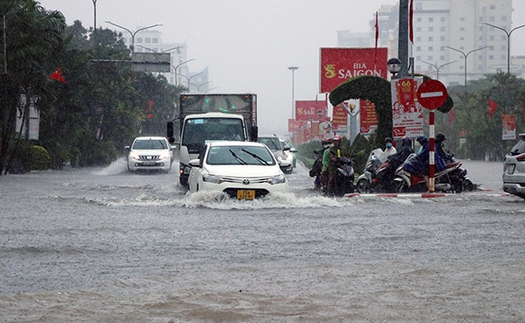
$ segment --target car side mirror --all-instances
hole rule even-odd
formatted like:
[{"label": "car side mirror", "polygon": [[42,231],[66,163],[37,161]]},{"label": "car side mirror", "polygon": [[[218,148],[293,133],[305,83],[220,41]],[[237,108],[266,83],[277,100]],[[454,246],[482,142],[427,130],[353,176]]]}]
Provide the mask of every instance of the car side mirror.
[{"label": "car side mirror", "polygon": [[192,167],[199,167],[199,168],[203,166],[200,163],[200,159],[193,159],[189,161],[189,165]]},{"label": "car side mirror", "polygon": [[298,151],[297,150],[296,148],[290,148],[290,152],[294,153]]},{"label": "car side mirror", "polygon": [[130,146],[125,146],[124,148],[125,150],[129,150],[130,148]]}]

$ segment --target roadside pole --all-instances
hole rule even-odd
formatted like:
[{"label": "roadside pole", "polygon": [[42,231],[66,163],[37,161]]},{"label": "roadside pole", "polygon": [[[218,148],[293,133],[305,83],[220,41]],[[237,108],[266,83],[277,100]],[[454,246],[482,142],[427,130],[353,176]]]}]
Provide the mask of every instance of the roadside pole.
[{"label": "roadside pole", "polygon": [[417,96],[419,104],[429,110],[429,183],[429,193],[435,193],[435,139],[434,117],[435,119],[434,110],[439,108],[446,102],[447,96],[447,90],[444,84],[436,80],[428,80],[420,85],[417,91]]}]

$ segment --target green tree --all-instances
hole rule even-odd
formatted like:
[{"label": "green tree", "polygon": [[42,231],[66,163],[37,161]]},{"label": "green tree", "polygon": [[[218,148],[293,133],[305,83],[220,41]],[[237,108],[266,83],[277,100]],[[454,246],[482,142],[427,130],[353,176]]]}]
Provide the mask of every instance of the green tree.
[{"label": "green tree", "polygon": [[17,148],[21,133],[15,136],[15,127],[17,117],[21,115],[23,121],[28,114],[30,103],[43,94],[48,77],[51,72],[48,68],[51,62],[56,62],[56,56],[62,49],[62,40],[61,35],[65,27],[65,20],[62,14],[57,11],[48,12],[35,1],[31,0],[0,1],[0,16],[5,23],[0,24],[0,33],[5,34],[0,55],[2,63],[2,73],[0,77],[1,96],[0,101],[0,143],[0,174],[8,171],[10,161],[16,158]]}]

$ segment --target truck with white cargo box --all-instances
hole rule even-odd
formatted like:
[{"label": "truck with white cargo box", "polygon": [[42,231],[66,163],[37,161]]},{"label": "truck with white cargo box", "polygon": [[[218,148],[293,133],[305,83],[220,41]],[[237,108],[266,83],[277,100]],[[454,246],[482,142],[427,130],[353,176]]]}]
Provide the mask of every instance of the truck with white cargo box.
[{"label": "truck with white cargo box", "polygon": [[[257,99],[256,94],[244,93],[246,94],[181,94],[179,101],[179,117],[167,123],[167,137],[171,144],[176,144],[180,147],[179,172],[180,185],[187,186],[191,168],[189,161],[198,157],[206,141],[215,140],[257,141],[258,132],[257,121]],[[177,119],[179,120],[179,142],[176,143],[174,126]]]}]

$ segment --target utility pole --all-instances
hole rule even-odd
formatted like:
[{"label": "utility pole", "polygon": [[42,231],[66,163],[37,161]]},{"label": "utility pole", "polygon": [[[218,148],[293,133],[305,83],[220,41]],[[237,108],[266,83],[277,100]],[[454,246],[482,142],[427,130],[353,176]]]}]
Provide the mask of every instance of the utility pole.
[{"label": "utility pole", "polygon": [[398,74],[399,77],[403,77],[408,75],[409,62],[408,55],[408,43],[409,19],[408,15],[409,9],[409,0],[399,0],[399,21],[398,44],[398,58],[401,62],[401,69]]}]

